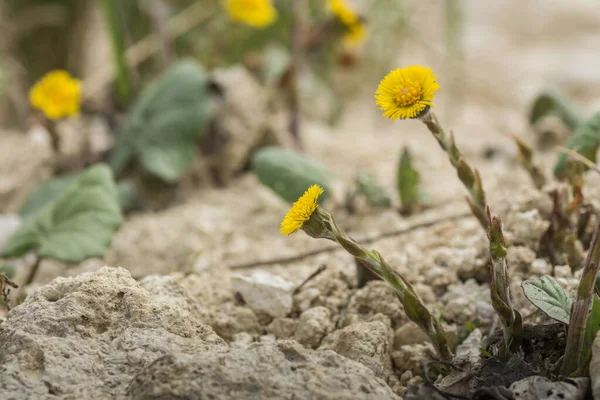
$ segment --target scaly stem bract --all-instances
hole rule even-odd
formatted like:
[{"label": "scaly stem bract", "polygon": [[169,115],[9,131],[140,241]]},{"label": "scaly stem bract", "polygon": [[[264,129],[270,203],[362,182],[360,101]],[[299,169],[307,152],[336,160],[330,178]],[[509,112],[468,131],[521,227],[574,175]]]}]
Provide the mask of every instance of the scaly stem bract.
[{"label": "scaly stem bract", "polygon": [[520,314],[517,310],[513,309],[510,296],[510,289],[506,256],[507,254],[505,242],[502,230],[502,223],[499,217],[490,215],[489,206],[487,209],[487,215],[490,222],[489,226],[488,235],[490,243],[490,252],[492,263],[492,271],[490,284],[492,304],[499,316],[503,327],[504,343],[500,353],[500,357],[507,358],[519,350],[522,339],[522,319]]},{"label": "scaly stem bract", "polygon": [[486,213],[486,208],[487,204],[479,172],[471,167],[467,160],[462,154],[457,147],[452,133],[448,136],[439,123],[437,116],[430,109],[420,118],[425,124],[436,139],[442,148],[448,155],[450,161],[456,169],[459,178],[469,192],[469,197],[467,197],[467,201],[474,215],[478,220],[486,232],[488,228],[488,219]]},{"label": "scaly stem bract", "polygon": [[600,222],[595,230],[590,249],[587,256],[577,292],[577,297],[573,306],[569,322],[569,326],[566,347],[562,365],[560,372],[560,376],[567,377],[572,374],[577,370],[581,352],[583,347],[584,336],[587,318],[591,308],[596,277],[597,276],[600,263],[600,238],[599,236]]}]

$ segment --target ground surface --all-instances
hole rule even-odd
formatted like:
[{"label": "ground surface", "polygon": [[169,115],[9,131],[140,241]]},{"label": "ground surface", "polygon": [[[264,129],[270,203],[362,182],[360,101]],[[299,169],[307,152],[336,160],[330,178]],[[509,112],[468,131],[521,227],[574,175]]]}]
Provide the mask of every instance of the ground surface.
[{"label": "ground surface", "polygon": [[[420,382],[420,360],[426,358],[429,345],[403,313],[391,290],[381,282],[372,282],[362,289],[355,289],[353,258],[341,251],[329,251],[287,262],[259,263],[332,246],[327,241],[310,239],[302,233],[283,238],[277,228],[288,207],[247,173],[223,188],[191,191],[179,205],[158,212],[131,215],[116,236],[112,247],[103,260],[90,260],[76,267],[44,261],[35,285],[44,285],[59,276],[74,276],[108,265],[127,269],[135,279],[158,274],[186,289],[202,329],[213,330],[223,341],[206,332],[196,333],[169,330],[169,335],[198,337],[195,350],[227,364],[226,346],[249,357],[245,368],[255,368],[254,356],[276,361],[302,351],[289,342],[280,342],[275,350],[274,340],[295,340],[311,352],[299,356],[309,366],[307,374],[318,374],[327,362],[342,363],[346,361],[322,361],[329,349],[360,364],[344,365],[343,371],[364,376],[363,388],[376,399],[404,394],[408,383]],[[423,8],[416,17],[413,39],[398,49],[399,65],[425,63],[438,72],[441,89],[436,111],[445,127],[454,131],[459,148],[480,171],[492,211],[503,218],[512,247],[509,251],[515,301],[525,316],[534,309],[520,293],[519,284],[523,277],[548,273],[552,268],[536,258],[535,252],[550,205],[546,195],[533,189],[528,177],[517,165],[515,148],[507,134],[514,133],[533,143],[536,137],[527,126],[526,116],[531,99],[541,88],[556,86],[573,96],[588,114],[600,104],[596,44],[600,35],[600,10],[594,1],[466,2],[464,59],[451,69],[442,39],[442,16]],[[432,207],[420,214],[405,218],[392,210],[360,209],[357,215],[349,215],[338,207],[335,200],[325,205],[348,232],[359,240],[386,232],[401,230],[426,221],[442,221],[429,226],[369,243],[413,284],[432,311],[443,314],[448,330],[458,332],[467,321],[479,318],[485,335],[490,323],[489,287],[486,282],[487,243],[483,231],[468,212],[464,198],[465,192],[443,152],[422,124],[416,121],[388,121],[381,117],[371,98],[378,80],[369,80],[358,98],[350,102],[341,123],[333,129],[312,120],[303,125],[304,149],[336,171],[341,188],[352,180],[357,168],[369,171],[392,192],[398,152],[407,145],[413,153]],[[145,352],[136,362],[128,361],[122,370],[129,380],[127,394],[135,399],[164,392],[164,387],[144,388],[145,379],[180,365],[183,374],[194,375],[197,361],[166,360],[166,365],[154,363]],[[288,292],[323,264],[327,269],[292,297]],[[37,365],[27,367],[17,357],[4,360],[20,373],[45,370]],[[12,315],[5,324],[5,334],[12,329],[31,332],[36,321],[22,329]],[[170,381],[172,392],[191,393],[201,389]],[[240,392],[248,396],[248,387],[271,387],[261,380],[242,382]],[[539,152],[539,158],[549,168],[555,158],[554,152]],[[558,268],[566,286],[575,282],[570,273]],[[7,173],[11,167],[0,163],[6,186],[12,185]],[[140,325],[160,329],[160,323],[149,322],[142,315]],[[30,337],[44,352],[53,345]],[[119,281],[131,290],[142,291],[135,283]],[[350,384],[340,387],[340,393],[351,393],[355,388]],[[302,387],[290,382],[290,393],[301,393]],[[57,385],[56,393],[68,392],[71,385]],[[222,384],[226,388],[236,379],[233,372]],[[43,175],[24,172],[24,176],[36,181]],[[3,386],[18,390],[20,384],[13,380]],[[130,337],[133,348],[148,346]],[[599,184],[597,177],[590,176],[590,186]],[[273,399],[285,392],[273,388]],[[26,270],[22,269],[15,281],[21,281]],[[16,194],[8,204],[16,209]],[[266,277],[253,275],[260,271],[270,273]],[[541,321],[540,316],[532,315],[530,322]],[[137,368],[148,368],[134,378]],[[89,335],[104,335],[102,328]],[[161,347],[159,353],[169,355],[169,350]],[[127,386],[120,380],[114,388]],[[1,145],[0,152],[13,152]],[[76,329],[68,335],[82,335]],[[457,215],[453,221],[442,220]]]}]

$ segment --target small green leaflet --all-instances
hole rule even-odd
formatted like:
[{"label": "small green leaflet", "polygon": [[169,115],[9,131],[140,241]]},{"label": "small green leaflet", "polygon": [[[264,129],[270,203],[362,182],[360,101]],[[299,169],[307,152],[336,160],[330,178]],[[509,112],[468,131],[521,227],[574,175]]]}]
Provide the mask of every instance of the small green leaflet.
[{"label": "small green leaflet", "polygon": [[525,295],[532,303],[550,317],[565,324],[569,323],[572,302],[572,299],[568,292],[553,278],[549,276],[545,276],[535,279],[531,279],[524,281],[521,285]]}]

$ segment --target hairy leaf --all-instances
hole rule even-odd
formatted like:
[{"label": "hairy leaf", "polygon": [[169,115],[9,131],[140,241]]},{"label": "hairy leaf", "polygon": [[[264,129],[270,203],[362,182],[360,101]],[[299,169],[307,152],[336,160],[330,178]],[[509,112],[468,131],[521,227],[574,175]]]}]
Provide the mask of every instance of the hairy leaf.
[{"label": "hairy leaf", "polygon": [[36,248],[40,256],[76,263],[91,257],[102,256],[110,243],[114,233],[121,224],[122,219],[118,201],[118,193],[111,170],[105,165],[97,165],[72,178],[72,182],[59,193],[53,192],[53,197],[43,204],[39,201],[28,204],[42,204],[36,208],[30,208],[19,230],[11,236],[0,251],[0,257],[19,257]]},{"label": "hairy leaf", "polygon": [[201,137],[204,128],[212,116],[214,109],[207,86],[207,76],[203,69],[191,61],[182,61],[175,65],[162,76],[159,81],[145,90],[134,106],[120,134],[115,150],[111,156],[110,164],[115,173],[119,174],[131,160],[136,159],[146,171],[169,182],[175,182],[192,162],[196,154],[196,142]]},{"label": "hairy leaf", "polygon": [[532,303],[550,317],[565,324],[569,323],[572,302],[572,299],[568,292],[553,278],[549,276],[544,276],[540,278],[526,280],[521,285],[525,295]]},{"label": "hairy leaf", "polygon": [[391,207],[392,201],[385,188],[382,186],[369,175],[359,171],[356,176],[357,192],[364,194],[370,204],[375,207]]},{"label": "hairy leaf", "polygon": [[529,120],[532,125],[542,118],[549,115],[554,115],[561,119],[566,126],[574,131],[583,120],[582,113],[577,106],[576,107],[565,94],[554,90],[548,90],[539,94],[535,99],[530,113]]},{"label": "hairy leaf", "polygon": [[268,187],[289,203],[294,202],[312,185],[316,184],[322,187],[326,191],[320,196],[319,201],[325,200],[330,193],[331,185],[333,178],[333,174],[326,166],[321,163],[295,151],[278,147],[267,147],[258,151],[253,155],[252,162],[252,169],[262,184]]},{"label": "hairy leaf", "polygon": [[[564,147],[574,150],[594,163],[596,163],[596,155],[598,148],[600,145],[600,113],[596,113],[595,115],[579,125],[574,134],[574,135],[569,138]],[[568,155],[564,153],[561,153],[554,168],[554,175],[561,178],[564,174],[567,163]]]}]

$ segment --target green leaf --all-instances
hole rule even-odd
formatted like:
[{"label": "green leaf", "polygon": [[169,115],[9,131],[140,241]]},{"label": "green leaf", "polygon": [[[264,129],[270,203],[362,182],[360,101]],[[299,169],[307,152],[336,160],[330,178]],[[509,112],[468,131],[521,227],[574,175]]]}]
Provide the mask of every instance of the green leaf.
[{"label": "green leaf", "polygon": [[358,171],[356,178],[357,192],[365,195],[370,205],[377,207],[391,207],[392,201],[387,193],[385,188],[378,183],[368,174]]},{"label": "green leaf", "polygon": [[55,199],[59,196],[78,178],[79,174],[64,174],[66,175],[59,176],[37,186],[29,195],[24,205],[20,211],[20,215],[24,218],[30,217],[41,211],[48,205],[53,203]]},{"label": "green leaf", "polygon": [[531,279],[524,281],[521,285],[525,295],[535,306],[552,318],[568,325],[571,311],[572,299],[568,292],[553,278],[549,276],[544,276],[536,279]]},{"label": "green leaf", "polygon": [[[566,142],[565,147],[576,151],[594,163],[596,163],[596,153],[600,144],[600,113],[596,113],[595,115],[579,125],[574,134]],[[555,176],[562,177],[567,163],[568,155],[562,152],[559,157],[554,169]]]},{"label": "green leaf", "polygon": [[2,273],[7,277],[11,279],[15,276],[16,272],[16,268],[15,265],[11,264],[0,265],[0,273]]},{"label": "green leaf", "polygon": [[118,200],[118,193],[111,170],[105,165],[100,164],[90,168],[73,178],[71,183],[59,193],[53,193],[53,198],[37,208],[31,208],[18,231],[8,240],[0,251],[0,257],[12,258],[22,256],[33,249],[37,249],[39,256],[56,259],[67,262],[77,263],[91,257],[102,257],[122,221]]},{"label": "green leaf", "polygon": [[159,81],[147,88],[136,103],[123,127],[109,164],[118,175],[132,159],[137,159],[146,171],[169,182],[175,182],[192,162],[197,152],[197,142],[203,132],[204,127],[212,117],[214,109],[207,85],[207,76],[203,69],[191,61],[181,61],[166,72]]},{"label": "green leaf", "polygon": [[321,163],[293,150],[276,147],[267,147],[255,152],[252,158],[252,169],[262,184],[268,187],[280,196],[284,200],[291,203],[296,201],[311,185],[316,184],[322,187],[325,191],[319,198],[319,202],[324,201],[328,196],[331,189],[331,185],[333,178],[333,174],[326,166]]},{"label": "green leaf", "polygon": [[591,311],[587,319],[582,350],[580,356],[580,361],[579,368],[586,368],[590,360],[592,346],[597,334],[600,330],[600,299],[597,295],[593,295],[593,301]]},{"label": "green leaf", "polygon": [[583,119],[581,110],[571,102],[571,100],[563,93],[553,90],[547,90],[538,95],[535,99],[530,113],[529,120],[532,125],[542,118],[549,115],[554,115],[561,119],[565,125],[572,130],[576,129]]},{"label": "green leaf", "polygon": [[401,154],[399,161],[397,173],[397,187],[402,208],[409,209],[419,204],[420,196],[419,188],[420,178],[418,171],[412,166],[412,157],[408,149],[406,147]]}]

